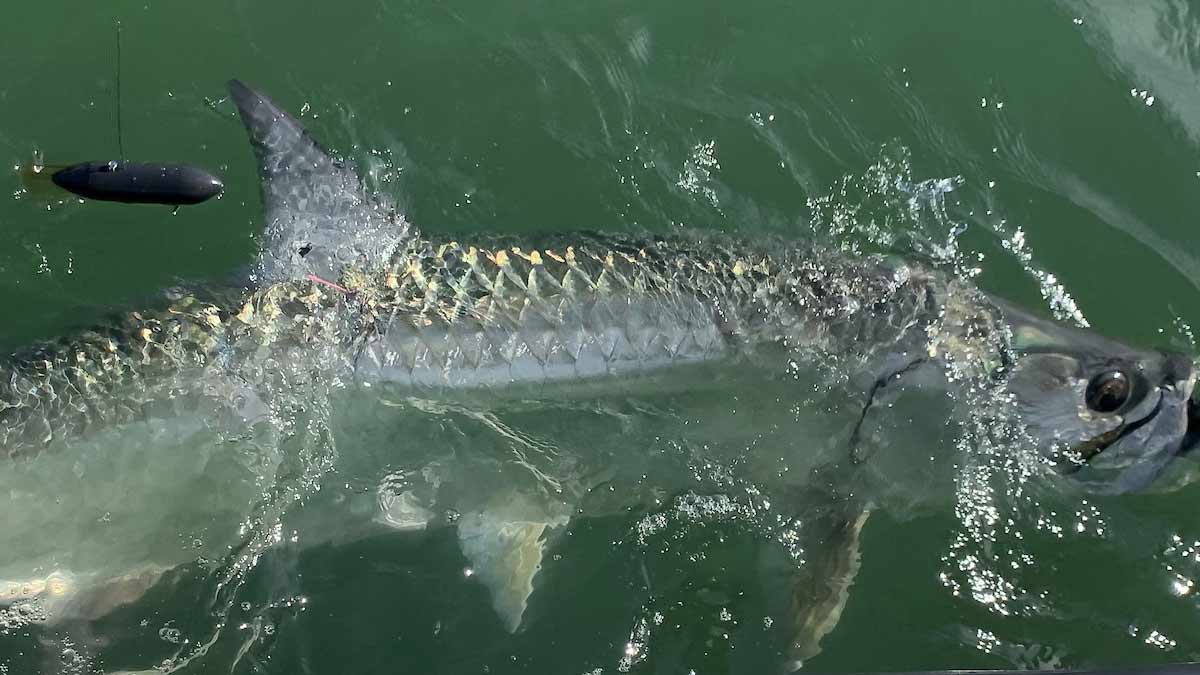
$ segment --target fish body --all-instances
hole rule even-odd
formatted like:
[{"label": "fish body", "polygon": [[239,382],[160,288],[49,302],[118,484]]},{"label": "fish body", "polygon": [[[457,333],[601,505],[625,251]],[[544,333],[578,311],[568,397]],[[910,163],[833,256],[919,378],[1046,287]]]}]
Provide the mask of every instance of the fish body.
[{"label": "fish body", "polygon": [[[942,386],[975,385],[1007,392],[1026,419],[1030,438],[1074,476],[1113,460],[1092,484],[1112,492],[1145,487],[1188,446],[1195,373],[1189,358],[1136,349],[1034,316],[977,290],[952,274],[888,256],[856,256],[813,244],[683,233],[642,237],[591,234],[465,243],[422,237],[388,202],[366,193],[356,175],[334,162],[296,121],[260,94],[235,81],[230,87],[258,158],[267,223],[261,253],[249,288],[170,293],[156,309],[118,316],[108,326],[24,352],[6,363],[0,376],[0,455],[10,459],[0,490],[8,496],[0,527],[0,606],[41,601],[52,619],[98,617],[136,598],[164,572],[200,559],[217,560],[234,545],[230,537],[278,476],[295,474],[280,440],[297,437],[331,443],[312,417],[301,430],[292,413],[322,406],[326,399],[384,389],[411,397],[410,406],[432,411],[445,393],[610,382],[700,364],[773,361],[785,370],[834,358],[846,372],[866,374],[859,424],[882,391],[917,370],[934,370]],[[527,486],[468,480],[456,496],[452,488],[461,467],[431,461],[422,470],[421,489],[378,489],[364,507],[375,525],[404,532],[439,524],[455,526],[461,549],[489,591],[502,626],[519,628],[551,533],[567,526],[596,477],[554,486],[552,499]],[[858,537],[871,505],[846,498],[814,520],[814,541],[831,548],[791,586],[794,659],[810,657],[839,616],[858,561]],[[485,411],[443,405],[512,443],[523,468],[552,483],[527,456],[547,449]],[[855,461],[830,469],[792,509],[832,497],[823,477],[853,475]],[[57,496],[72,478],[86,487]]]},{"label": "fish body", "polygon": [[771,242],[755,244],[698,233],[692,236],[648,237],[585,235],[539,242],[492,241],[478,245],[415,238],[371,277],[352,267],[337,279],[340,290],[309,280],[278,282],[240,297],[233,292],[200,296],[175,291],[159,310],[132,312],[75,338],[41,346],[9,362],[0,381],[0,445],[9,456],[22,456],[94,429],[144,417],[170,417],[200,397],[218,398],[236,389],[250,367],[311,341],[307,330],[336,312],[351,327],[337,336],[347,371],[329,373],[346,381],[385,382],[430,388],[474,388],[637,374],[685,363],[734,358],[776,345],[795,358],[830,354],[867,364],[885,355],[916,349],[994,360],[1002,359],[1001,313],[984,296],[934,271],[885,257],[854,257],[812,245]]},{"label": "fish body", "polygon": [[385,275],[385,282],[365,292],[370,334],[356,363],[357,377],[422,386],[459,387],[577,379],[644,372],[676,364],[735,357],[769,344],[798,352],[837,354],[865,359],[880,352],[905,348],[913,335],[930,329],[945,283],[937,275],[880,259],[852,259],[814,247],[760,247],[697,235],[693,238],[655,238],[579,237],[567,244],[479,246],[416,240]]}]

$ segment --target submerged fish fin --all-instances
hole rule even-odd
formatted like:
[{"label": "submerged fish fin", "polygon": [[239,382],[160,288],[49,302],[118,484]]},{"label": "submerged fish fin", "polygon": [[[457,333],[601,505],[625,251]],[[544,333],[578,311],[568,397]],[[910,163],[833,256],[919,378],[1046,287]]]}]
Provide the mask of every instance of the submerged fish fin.
[{"label": "submerged fish fin", "polygon": [[505,628],[514,633],[520,625],[533,589],[533,581],[541,566],[545,548],[545,534],[558,523],[508,520],[487,512],[463,515],[458,521],[458,537],[462,552],[471,564],[471,573],[485,585],[491,594],[493,607]]},{"label": "submerged fish fin", "polygon": [[806,571],[793,575],[789,596],[791,629],[789,652],[789,664],[792,670],[798,670],[804,662],[820,653],[820,641],[833,630],[839,622],[847,601],[850,589],[860,568],[860,538],[862,529],[870,513],[869,507],[857,502],[847,504],[824,516],[822,541],[811,549]]},{"label": "submerged fish fin", "polygon": [[123,576],[100,579],[57,570],[43,578],[18,581],[0,581],[0,607],[31,603],[41,610],[47,623],[56,623],[66,620],[96,620],[138,600],[163,577],[168,570],[164,568],[149,567]]},{"label": "submerged fish fin", "polygon": [[258,160],[266,222],[258,272],[268,280],[299,279],[310,273],[333,281],[339,277],[344,266],[361,258],[378,263],[386,261],[397,246],[414,234],[413,229],[386,199],[379,195],[369,195],[354,171],[341,165],[292,117],[264,95],[237,80],[231,80],[228,85]]},{"label": "submerged fish fin", "polygon": [[799,670],[805,662],[820,653],[820,643],[838,624],[860,566],[860,536],[872,506],[854,494],[860,466],[850,462],[843,462],[820,468],[810,483],[781,496],[798,516],[800,549],[789,552],[776,544],[765,549],[761,561],[764,582],[775,588],[768,588],[772,614],[781,619],[788,641],[785,673]]}]

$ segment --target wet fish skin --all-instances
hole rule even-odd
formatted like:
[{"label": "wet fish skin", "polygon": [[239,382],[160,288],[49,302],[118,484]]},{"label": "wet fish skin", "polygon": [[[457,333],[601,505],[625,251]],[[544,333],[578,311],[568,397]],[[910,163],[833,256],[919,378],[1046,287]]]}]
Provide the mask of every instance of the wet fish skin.
[{"label": "wet fish skin", "polygon": [[185,302],[183,306],[159,311],[131,312],[69,339],[38,345],[15,355],[0,370],[0,456],[24,457],[57,440],[75,438],[101,426],[111,426],[136,419],[157,408],[160,415],[164,403],[179,395],[185,372],[202,370],[211,362],[225,331],[223,312],[214,305]]},{"label": "wet fish skin", "polygon": [[865,361],[891,349],[902,349],[937,320],[940,295],[949,288],[939,275],[883,256],[854,258],[812,245],[761,246],[710,235],[641,238],[595,235],[555,238],[534,245],[504,241],[474,245],[428,240],[414,240],[386,273],[384,285],[366,289],[364,307],[373,330],[357,360],[358,377],[422,386],[457,387],[563,380],[646,371],[675,364],[716,359],[752,351],[761,344],[779,344],[796,353],[826,353]]},{"label": "wet fish skin", "polygon": [[831,353],[862,360],[905,346],[906,339],[927,334],[949,286],[936,274],[883,257],[853,258],[812,245],[767,248],[697,233],[694,237],[649,238],[591,235],[521,246],[505,239],[478,246],[424,239],[412,240],[381,273],[369,278],[351,267],[338,280],[354,292],[350,297],[311,281],[280,282],[246,294],[241,302],[234,293],[179,296],[159,310],[130,313],[74,339],[39,347],[11,360],[0,380],[0,446],[8,456],[26,455],[55,442],[146,415],[178,413],[170,404],[196,395],[229,393],[223,383],[265,360],[305,346],[304,326],[327,321],[331,313],[353,318],[352,328],[339,336],[357,371],[350,378],[424,386],[475,387],[625,374],[746,353],[765,343],[783,344],[789,351]]},{"label": "wet fish skin", "polygon": [[254,422],[262,413],[263,401],[258,399],[278,362],[315,358],[315,351],[344,346],[348,358],[353,349],[353,333],[344,330],[344,318],[350,318],[344,296],[331,295],[311,282],[282,282],[251,290],[224,287],[169,291],[157,307],[115,315],[106,322],[71,337],[38,345],[16,354],[0,367],[0,457],[17,458],[32,456],[50,446],[65,445],[96,430],[146,418],[168,419],[198,414],[210,415],[214,407],[229,412],[233,424]]}]

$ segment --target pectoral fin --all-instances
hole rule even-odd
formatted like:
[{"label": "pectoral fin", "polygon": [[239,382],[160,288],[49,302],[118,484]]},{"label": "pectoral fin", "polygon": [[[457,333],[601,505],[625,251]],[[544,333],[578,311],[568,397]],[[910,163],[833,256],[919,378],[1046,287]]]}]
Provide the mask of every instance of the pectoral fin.
[{"label": "pectoral fin", "polygon": [[822,541],[810,548],[810,555],[804,568],[792,576],[789,590],[791,629],[789,657],[790,670],[798,670],[804,662],[820,653],[820,641],[835,628],[840,619],[860,565],[860,534],[870,512],[868,508],[857,505],[845,505],[849,507],[823,518],[821,537]]},{"label": "pectoral fin", "polygon": [[533,579],[541,567],[545,546],[545,533],[556,523],[506,520],[489,512],[463,515],[458,524],[458,534],[461,550],[471,564],[471,574],[482,582],[490,592],[494,609],[507,630],[514,633],[520,625],[533,589]]},{"label": "pectoral fin", "polygon": [[[797,516],[800,554],[796,557],[796,548],[790,556],[776,544],[764,550],[760,563],[772,606],[770,611],[787,639],[785,672],[793,672],[821,651],[821,642],[838,624],[860,566],[860,535],[870,512],[869,505],[858,498],[830,492],[826,480],[818,480],[790,496]],[[826,478],[844,469],[852,476],[854,464],[823,474]]]}]

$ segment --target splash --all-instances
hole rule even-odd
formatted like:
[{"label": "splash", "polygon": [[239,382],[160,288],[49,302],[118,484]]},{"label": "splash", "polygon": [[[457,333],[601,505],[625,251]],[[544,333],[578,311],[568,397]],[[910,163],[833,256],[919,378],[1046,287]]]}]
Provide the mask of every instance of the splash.
[{"label": "splash", "polygon": [[963,249],[961,240],[971,221],[981,222],[1000,236],[1003,251],[1011,255],[1034,282],[1056,318],[1084,327],[1090,326],[1074,299],[1057,277],[1037,264],[1025,231],[996,216],[996,208],[989,206],[971,208],[963,204],[973,198],[953,199],[968,183],[963,176],[920,178],[914,174],[910,149],[894,142],[881,146],[874,162],[864,172],[845,175],[826,194],[808,199],[809,226],[816,237],[852,254],[880,252],[894,254],[949,269],[965,280],[975,279],[983,273],[984,252]]},{"label": "splash", "polygon": [[656,613],[652,620],[646,617],[647,610],[643,608],[631,631],[628,639],[624,645],[617,667],[618,672],[628,673],[636,666],[643,662],[648,654],[651,631],[651,621],[655,621],[655,626],[662,623],[662,615]]},{"label": "splash", "polygon": [[[952,596],[967,599],[1001,617],[1037,613],[1046,608],[1045,592],[1031,588],[1021,579],[1039,563],[1024,541],[1029,532],[1056,531],[1103,536],[1107,523],[1096,505],[1084,503],[1076,512],[1074,523],[1060,524],[1056,514],[1042,507],[1035,495],[1035,481],[1046,474],[1046,463],[1021,427],[1018,414],[1002,383],[981,379],[975,363],[949,363],[947,376],[959,385],[953,389],[957,409],[966,411],[954,448],[956,463],[954,514],[958,525],[941,559],[940,582]],[[915,176],[908,148],[888,143],[865,172],[844,176],[827,195],[808,200],[811,228],[816,235],[853,254],[881,252],[917,259],[947,270],[969,283],[983,273],[984,253],[965,248],[961,240],[975,211],[963,212],[963,199],[954,197],[968,184],[962,176],[923,178]],[[1002,237],[1001,246],[1035,282],[1055,315],[1084,327],[1088,324],[1071,296],[1054,275],[1038,267],[1023,228],[1012,229],[1003,219],[991,219],[990,227]],[[995,209],[979,209],[990,217]]]},{"label": "splash", "polygon": [[[732,524],[747,533],[780,546],[790,560],[797,566],[804,564],[802,520],[773,508],[772,500],[764,488],[744,475],[746,454],[724,463],[709,459],[714,453],[710,447],[698,447],[685,441],[672,441],[669,445],[674,451],[692,457],[688,468],[691,475],[691,486],[643,516],[635,523],[630,532],[633,542],[641,549],[655,548],[661,552],[669,551],[672,542],[683,542],[698,530]],[[700,550],[687,547],[689,557],[703,557],[703,545]]]},{"label": "splash", "polygon": [[715,180],[714,174],[721,169],[716,156],[716,142],[711,140],[704,142],[699,142],[693,147],[689,157],[685,161],[681,172],[676,182],[677,187],[697,197],[702,197],[711,207],[720,208],[720,201],[714,184]]},{"label": "splash", "polygon": [[904,146],[894,143],[882,145],[875,160],[863,173],[843,175],[825,195],[808,199],[809,227],[818,238],[832,243],[843,251],[855,254],[887,252],[939,265],[954,264],[959,252],[957,240],[967,227],[949,216],[946,199],[966,182],[961,176],[920,179],[914,177],[910,151]]},{"label": "splash", "polygon": [[[1089,327],[1090,325],[1073,298],[1055,275],[1039,268],[1034,262],[1032,253],[1029,248],[1024,230],[1018,227],[1002,240],[1002,245],[1021,265],[1023,270],[1037,282],[1042,297],[1048,304],[1055,317],[1060,320],[1069,321],[1081,327]],[[1000,235],[1006,235],[1006,221],[1000,220],[993,226]]]},{"label": "splash", "polygon": [[956,442],[956,452],[960,465],[956,481],[955,515],[958,521],[958,528],[941,560],[940,583],[955,597],[964,597],[1000,616],[1035,614],[1044,608],[1043,597],[1020,582],[1022,571],[1035,568],[1039,560],[1028,551],[1024,541],[1028,527],[1026,512],[1038,512],[1038,502],[1032,491],[1032,479],[1045,474],[1045,462],[1024,432],[1012,400],[999,388],[968,386],[960,395],[971,413]]},{"label": "splash", "polygon": [[337,454],[331,427],[331,394],[344,387],[351,357],[344,343],[356,333],[342,304],[346,299],[337,292],[323,292],[320,286],[276,285],[253,295],[242,311],[250,328],[228,349],[241,355],[229,361],[238,364],[238,376],[252,386],[265,409],[251,425],[258,451],[274,462],[274,480],[266,485],[260,499],[237,532],[238,543],[232,546],[215,573],[216,581],[207,609],[212,622],[210,632],[180,643],[180,650],[160,663],[157,669],[169,673],[184,670],[206,655],[218,643],[236,607],[238,592],[265,552],[285,541],[282,520],[287,511],[320,489],[322,479],[335,465]]}]

